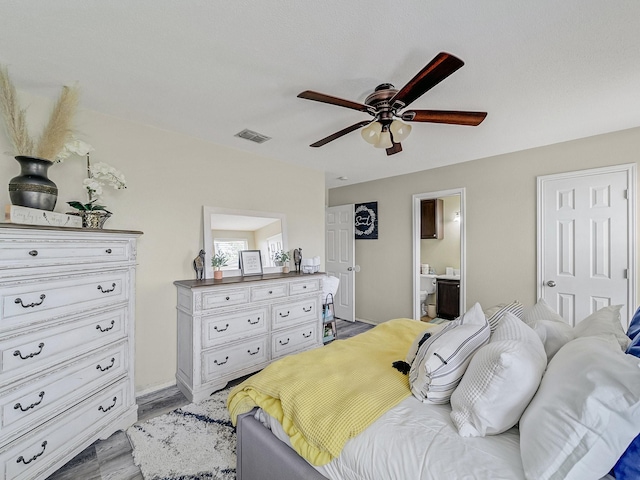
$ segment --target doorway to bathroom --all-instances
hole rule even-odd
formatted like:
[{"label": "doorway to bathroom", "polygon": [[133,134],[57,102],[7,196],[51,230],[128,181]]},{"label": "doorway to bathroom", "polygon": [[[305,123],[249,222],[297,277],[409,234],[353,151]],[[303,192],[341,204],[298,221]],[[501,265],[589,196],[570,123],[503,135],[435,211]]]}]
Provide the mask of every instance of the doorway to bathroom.
[{"label": "doorway to bathroom", "polygon": [[452,189],[413,195],[413,318],[419,320],[426,316],[448,320],[464,312],[466,302],[465,277],[465,188]]}]

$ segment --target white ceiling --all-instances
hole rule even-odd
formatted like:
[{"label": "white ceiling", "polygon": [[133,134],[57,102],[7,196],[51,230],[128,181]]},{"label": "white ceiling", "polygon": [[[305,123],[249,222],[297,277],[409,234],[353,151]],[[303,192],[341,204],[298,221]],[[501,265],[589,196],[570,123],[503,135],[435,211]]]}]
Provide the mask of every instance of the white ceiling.
[{"label": "white ceiling", "polygon": [[[636,0],[484,0],[388,0],[249,1],[193,0],[3,0],[0,4],[0,63],[7,65],[18,89],[56,99],[60,86],[78,81],[82,91],[82,107],[197,137],[216,143],[324,171],[330,188],[623,129],[640,126],[640,1]],[[403,142],[404,152],[391,156],[365,143],[356,131],[317,149],[307,145],[370,116],[357,111],[297,98],[299,92],[309,89],[361,103],[379,83],[389,82],[400,88],[442,50],[465,60],[465,66],[414,102],[411,108],[488,111],[488,118],[478,127],[414,123],[411,136]],[[255,144],[233,136],[246,127],[273,138],[264,144]]]}]

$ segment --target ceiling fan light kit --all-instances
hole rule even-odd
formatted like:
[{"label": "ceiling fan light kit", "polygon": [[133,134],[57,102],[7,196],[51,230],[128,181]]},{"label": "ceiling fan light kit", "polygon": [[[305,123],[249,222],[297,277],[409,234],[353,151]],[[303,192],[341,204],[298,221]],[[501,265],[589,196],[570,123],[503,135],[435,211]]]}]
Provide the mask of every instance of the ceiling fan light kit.
[{"label": "ceiling fan light kit", "polygon": [[486,118],[487,112],[448,111],[438,110],[415,110],[400,112],[404,108],[463,66],[465,62],[450,54],[441,52],[403,87],[398,91],[390,82],[379,85],[365,100],[363,104],[308,90],[300,93],[297,97],[335,105],[364,112],[374,117],[373,120],[359,122],[324,138],[310,145],[312,147],[319,147],[358,129],[362,128],[361,133],[364,140],[378,148],[385,148],[388,156],[402,151],[401,142],[408,137],[412,127],[404,122],[422,122],[477,126]]}]

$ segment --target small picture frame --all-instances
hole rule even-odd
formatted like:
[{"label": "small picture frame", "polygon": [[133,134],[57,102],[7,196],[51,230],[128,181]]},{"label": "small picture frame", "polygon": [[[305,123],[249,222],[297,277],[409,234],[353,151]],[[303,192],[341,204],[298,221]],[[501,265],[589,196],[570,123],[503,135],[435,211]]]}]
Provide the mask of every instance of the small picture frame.
[{"label": "small picture frame", "polygon": [[242,276],[257,275],[262,275],[263,271],[261,259],[261,250],[239,250],[240,267]]}]

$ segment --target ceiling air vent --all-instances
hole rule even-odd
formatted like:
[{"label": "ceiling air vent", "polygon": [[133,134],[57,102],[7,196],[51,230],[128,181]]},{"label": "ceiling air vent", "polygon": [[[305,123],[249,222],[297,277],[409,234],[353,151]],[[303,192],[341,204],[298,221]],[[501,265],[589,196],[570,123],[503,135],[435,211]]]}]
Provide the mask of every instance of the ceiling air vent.
[{"label": "ceiling air vent", "polygon": [[260,144],[266,142],[272,138],[254,131],[247,129],[245,129],[240,132],[234,135],[236,136]]}]

